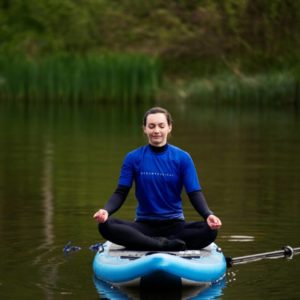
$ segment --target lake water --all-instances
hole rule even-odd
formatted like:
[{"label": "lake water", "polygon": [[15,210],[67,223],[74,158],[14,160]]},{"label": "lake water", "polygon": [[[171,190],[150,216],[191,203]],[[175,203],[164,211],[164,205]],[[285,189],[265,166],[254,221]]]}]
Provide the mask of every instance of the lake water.
[{"label": "lake water", "polygon": [[[146,142],[141,129],[141,119],[146,108],[141,106],[129,107],[96,106],[92,107],[25,107],[21,105],[0,105],[0,112],[0,299],[210,299],[214,297],[222,299],[300,299],[300,255],[291,260],[283,259],[261,261],[236,266],[228,270],[226,278],[219,286],[203,291],[182,292],[160,291],[153,295],[138,291],[122,292],[94,281],[92,269],[93,252],[88,249],[90,245],[103,241],[99,235],[92,214],[104,204],[116,187],[121,162],[128,151]],[[199,105],[173,105],[167,102],[166,107],[172,112],[175,123],[170,142],[190,152],[193,157],[209,206],[224,221],[217,242],[227,256],[233,257],[280,249],[284,246],[300,247],[300,114],[290,109],[234,108],[222,107],[206,108]],[[133,219],[135,204],[132,192],[117,216],[126,219]],[[190,220],[199,218],[184,195],[185,216]],[[69,241],[83,249],[67,256],[63,255],[63,248]]]}]

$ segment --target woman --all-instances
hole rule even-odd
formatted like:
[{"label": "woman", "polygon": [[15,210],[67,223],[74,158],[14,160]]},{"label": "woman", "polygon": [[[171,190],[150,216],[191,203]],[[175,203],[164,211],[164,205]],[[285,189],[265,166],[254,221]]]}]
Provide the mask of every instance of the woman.
[{"label": "woman", "polygon": [[[178,251],[188,249],[200,249],[208,245],[216,239],[217,231],[221,226],[221,220],[211,212],[208,207],[200,186],[196,170],[193,161],[188,153],[168,143],[168,137],[172,130],[172,118],[168,111],[159,107],[153,107],[145,113],[143,121],[143,129],[149,144],[138,148],[128,153],[123,163],[117,189],[103,208],[96,212],[93,217],[99,224],[99,231],[104,238],[117,244],[122,245],[130,249],[160,251]],[[131,222],[112,218],[111,215],[119,209],[125,200],[134,181],[135,185],[135,193],[138,203],[135,222]],[[182,207],[181,194],[183,187],[196,210],[206,221],[189,222],[185,221]]]}]

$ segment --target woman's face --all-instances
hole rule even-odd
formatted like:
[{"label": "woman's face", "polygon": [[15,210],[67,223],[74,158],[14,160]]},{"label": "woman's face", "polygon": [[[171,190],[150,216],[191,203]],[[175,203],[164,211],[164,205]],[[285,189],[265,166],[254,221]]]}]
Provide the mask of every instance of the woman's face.
[{"label": "woman's face", "polygon": [[146,124],[144,127],[144,133],[147,135],[149,143],[154,146],[164,146],[167,142],[167,138],[172,129],[172,125],[171,124],[169,125],[167,121],[166,115],[163,113],[157,113],[153,114],[148,115],[146,120]]}]

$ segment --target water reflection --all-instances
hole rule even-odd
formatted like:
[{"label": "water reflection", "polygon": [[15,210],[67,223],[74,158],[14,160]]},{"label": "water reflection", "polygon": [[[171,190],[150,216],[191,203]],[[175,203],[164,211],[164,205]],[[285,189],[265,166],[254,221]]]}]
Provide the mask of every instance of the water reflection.
[{"label": "water reflection", "polygon": [[[125,153],[145,142],[141,127],[141,120],[145,107],[139,106],[126,108],[98,106],[94,107],[82,106],[78,108],[41,106],[27,108],[20,106],[0,107],[0,256],[0,299],[57,299],[63,295],[76,295],[76,299],[92,299],[96,292],[92,281],[91,254],[88,249],[67,259],[63,256],[62,248],[70,240],[79,245],[92,245],[100,239],[91,215],[94,210],[105,203],[115,188],[121,163]],[[227,256],[233,257],[279,249],[282,245],[300,246],[300,208],[299,204],[300,190],[300,121],[299,114],[287,111],[231,108],[209,108],[187,105],[182,109],[170,104],[164,105],[172,112],[175,122],[171,143],[183,148],[192,154],[207,198],[211,207],[222,219],[224,225],[216,242]],[[271,290],[273,299],[300,299],[299,283],[300,258],[296,257],[291,261],[261,262],[244,265],[232,269],[232,276],[227,276],[227,284],[222,299],[267,299]],[[120,218],[132,219],[135,207],[134,195],[129,195],[126,206],[118,212]],[[187,219],[194,220],[199,217],[191,207],[188,199],[183,199]],[[186,297],[198,297],[197,293]],[[204,295],[198,291],[199,297]]]},{"label": "water reflection", "polygon": [[206,300],[217,299],[223,295],[223,290],[226,286],[226,278],[217,283],[210,286],[202,286],[181,288],[176,286],[171,288],[162,289],[159,287],[155,287],[152,289],[126,288],[118,288],[104,282],[94,277],[94,283],[97,291],[101,299],[111,299],[128,300],[126,299],[135,300],[139,299],[142,300],[160,299],[165,300],[169,299],[172,300],[186,299],[184,300]]},{"label": "water reflection", "polygon": [[43,205],[44,217],[43,221],[44,225],[44,239],[45,237],[44,243],[40,246],[45,247],[52,246],[54,241],[53,222],[53,185],[52,181],[53,161],[53,146],[50,142],[46,141],[45,145],[44,156],[44,171],[42,187],[43,201]]},{"label": "water reflection", "polygon": [[45,299],[49,300],[53,300],[53,292],[50,286],[49,288],[49,283],[54,283],[56,278],[58,274],[58,264],[53,264],[45,263],[45,255],[47,255],[48,250],[52,248],[54,244],[54,240],[53,215],[54,211],[53,196],[53,148],[52,142],[46,141],[44,151],[44,159],[43,164],[44,164],[42,180],[42,194],[43,216],[43,235],[44,239],[40,246],[37,250],[42,251],[42,254],[37,256],[35,260],[35,264],[41,264],[41,271],[42,275],[41,279],[41,283],[36,284],[44,291]]},{"label": "water reflection", "polygon": [[242,235],[231,235],[227,236],[221,236],[220,238],[224,239],[231,242],[252,242],[256,239],[255,238],[254,236]]}]

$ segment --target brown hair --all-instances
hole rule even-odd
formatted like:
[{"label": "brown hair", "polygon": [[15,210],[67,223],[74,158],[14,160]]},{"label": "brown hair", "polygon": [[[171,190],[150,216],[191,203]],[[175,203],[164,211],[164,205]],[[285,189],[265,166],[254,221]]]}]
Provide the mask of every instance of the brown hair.
[{"label": "brown hair", "polygon": [[143,121],[143,126],[146,126],[147,120],[148,115],[151,114],[161,113],[165,114],[167,121],[168,125],[170,126],[173,122],[171,115],[167,110],[161,107],[154,107],[150,109],[144,114]]}]

